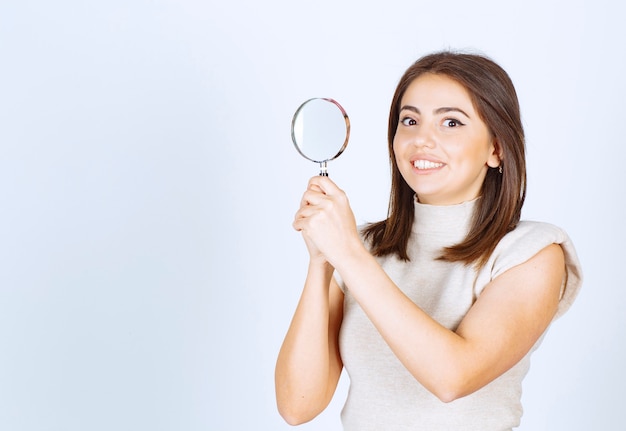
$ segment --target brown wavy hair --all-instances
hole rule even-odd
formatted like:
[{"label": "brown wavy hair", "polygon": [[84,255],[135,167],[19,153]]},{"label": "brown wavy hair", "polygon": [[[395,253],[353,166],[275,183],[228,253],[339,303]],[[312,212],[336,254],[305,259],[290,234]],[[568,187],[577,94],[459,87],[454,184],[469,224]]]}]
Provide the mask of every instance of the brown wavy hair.
[{"label": "brown wavy hair", "polygon": [[405,181],[397,166],[393,144],[398,124],[401,100],[409,85],[422,74],[428,73],[446,76],[461,84],[469,93],[475,108],[492,135],[500,153],[502,173],[496,168],[489,168],[481,189],[481,198],[476,205],[470,230],[465,239],[461,243],[442,249],[441,260],[483,266],[502,237],[518,225],[526,192],[525,140],[517,95],[513,84],[507,73],[491,59],[482,55],[446,51],[430,54],[421,58],[408,68],[400,80],[393,97],[390,110],[388,128],[388,145],[391,170],[391,191],[387,219],[366,226],[363,231],[364,237],[371,242],[373,255],[380,256],[393,254],[408,262],[407,246],[414,217],[414,192]]}]

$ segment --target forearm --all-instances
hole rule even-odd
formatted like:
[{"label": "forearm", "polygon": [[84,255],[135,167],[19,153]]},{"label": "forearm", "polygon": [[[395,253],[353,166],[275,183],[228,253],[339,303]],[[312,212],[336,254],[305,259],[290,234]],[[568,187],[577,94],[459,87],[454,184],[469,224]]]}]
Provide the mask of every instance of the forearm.
[{"label": "forearm", "polygon": [[454,331],[439,324],[416,305],[397,287],[367,251],[355,248],[334,263],[351,293],[395,354],[411,374],[424,386],[443,401],[450,401],[478,390],[519,362],[530,350],[544,332],[553,318],[558,306],[564,271],[564,259],[562,250],[557,244],[545,248],[527,261],[508,270],[488,283]]},{"label": "forearm", "polygon": [[310,420],[325,408],[333,394],[342,367],[337,364],[338,353],[336,338],[332,333],[331,310],[329,295],[329,287],[333,272],[332,265],[311,263],[308,272],[304,288],[293,318],[277,359],[275,379],[277,399],[279,410],[288,422],[298,423]]},{"label": "forearm", "polygon": [[459,390],[459,382],[465,379],[466,365],[463,360],[468,350],[466,341],[456,333],[442,326],[416,305],[397,287],[367,250],[363,249],[355,249],[337,263],[337,269],[351,293],[394,353],[413,376],[423,385],[440,398],[447,399]]}]

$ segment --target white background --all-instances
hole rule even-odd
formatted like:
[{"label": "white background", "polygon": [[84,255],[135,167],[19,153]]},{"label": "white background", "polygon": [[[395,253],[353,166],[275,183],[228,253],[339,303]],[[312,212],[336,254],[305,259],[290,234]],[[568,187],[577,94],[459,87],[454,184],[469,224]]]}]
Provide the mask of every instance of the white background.
[{"label": "white background", "polygon": [[[330,164],[330,174],[348,193],[359,223],[381,219],[386,215],[389,181],[386,141],[387,114],[392,94],[401,73],[422,54],[446,48],[473,50],[490,55],[510,73],[519,93],[528,141],[529,187],[524,216],[564,226],[576,244],[586,274],[583,290],[570,312],[556,322],[536,355],[525,384],[523,430],[601,430],[621,427],[626,380],[624,254],[624,129],[625,65],[623,5],[609,1],[426,1],[411,0],[376,2],[328,0],[288,1],[111,0],[104,2],[3,0],[0,4],[0,430],[290,430],[276,413],[273,384],[274,361],[300,292],[307,260],[306,249],[290,224],[306,182],[318,169],[295,152],[288,135],[292,113],[308,97],[335,97],[349,113],[353,132],[345,155]],[[346,384],[345,378],[330,408],[302,430],[337,430]]]}]

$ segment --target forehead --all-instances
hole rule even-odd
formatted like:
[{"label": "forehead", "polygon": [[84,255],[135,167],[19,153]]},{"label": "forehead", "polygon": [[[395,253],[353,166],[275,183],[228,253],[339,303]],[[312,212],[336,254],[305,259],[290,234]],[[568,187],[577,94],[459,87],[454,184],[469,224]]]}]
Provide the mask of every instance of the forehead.
[{"label": "forehead", "polygon": [[474,110],[473,102],[469,91],[461,84],[457,81],[445,75],[426,73],[417,77],[410,83],[402,97],[400,106],[409,105],[418,107],[432,105],[437,108],[442,106],[453,107],[462,107]]}]

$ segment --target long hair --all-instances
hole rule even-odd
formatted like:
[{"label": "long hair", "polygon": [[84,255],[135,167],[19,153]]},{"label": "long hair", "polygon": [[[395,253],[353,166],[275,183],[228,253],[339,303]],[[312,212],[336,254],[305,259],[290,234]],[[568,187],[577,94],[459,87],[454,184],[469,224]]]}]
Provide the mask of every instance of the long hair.
[{"label": "long hair", "polygon": [[398,125],[401,99],[411,83],[421,75],[427,73],[445,76],[461,84],[469,93],[474,107],[496,141],[497,148],[500,152],[502,173],[496,168],[489,168],[481,189],[481,198],[477,203],[469,232],[461,243],[442,249],[441,260],[483,266],[502,237],[518,225],[526,191],[525,138],[520,116],[519,104],[514,86],[508,74],[492,60],[482,55],[449,52],[445,51],[428,55],[421,58],[408,68],[400,80],[391,103],[388,127],[388,145],[391,170],[391,191],[387,219],[367,226],[363,231],[364,237],[371,242],[373,254],[379,256],[393,254],[408,262],[407,246],[414,217],[414,193],[402,176],[397,166],[393,144]]}]

